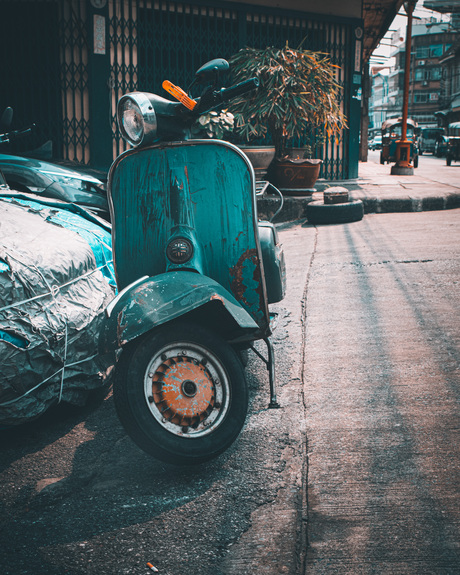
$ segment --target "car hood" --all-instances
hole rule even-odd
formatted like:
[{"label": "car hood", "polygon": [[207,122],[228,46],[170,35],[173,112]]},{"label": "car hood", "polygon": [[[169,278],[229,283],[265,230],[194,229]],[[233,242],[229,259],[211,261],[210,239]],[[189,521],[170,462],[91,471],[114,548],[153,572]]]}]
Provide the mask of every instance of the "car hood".
[{"label": "car hood", "polygon": [[31,158],[5,154],[0,154],[0,167],[9,165],[20,166],[26,169],[36,171],[47,175],[53,180],[57,178],[64,178],[79,179],[93,184],[100,187],[104,187],[103,182],[93,176],[48,162]]}]

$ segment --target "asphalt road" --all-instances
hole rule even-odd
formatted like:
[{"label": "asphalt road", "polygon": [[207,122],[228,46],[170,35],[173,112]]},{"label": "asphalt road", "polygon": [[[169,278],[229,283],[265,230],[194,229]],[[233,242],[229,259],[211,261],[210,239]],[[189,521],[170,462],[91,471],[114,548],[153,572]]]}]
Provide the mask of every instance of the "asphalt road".
[{"label": "asphalt road", "polygon": [[[453,162],[450,166],[446,166],[446,157],[437,157],[432,154],[424,154],[419,157],[419,163],[418,167],[414,169],[414,175],[425,177],[436,182],[450,184],[458,177],[458,173],[460,170],[460,162]],[[368,162],[372,162],[380,165],[380,150],[368,150]],[[390,169],[394,162],[389,164],[385,164],[388,168],[389,173]]]},{"label": "asphalt road", "polygon": [[56,410],[21,429],[0,432],[0,562],[2,575],[148,574],[147,562],[153,563],[162,575],[268,575],[369,574],[454,575],[460,566],[459,453],[459,293],[460,209],[440,212],[366,215],[360,223],[330,226],[292,225],[280,231],[287,258],[289,290],[286,299],[276,306],[280,320],[274,336],[281,410],[268,410],[268,377],[259,359],[251,357],[248,370],[252,408],[245,429],[233,447],[215,461],[192,469],[177,468],[156,462],[133,445],[116,418],[111,395],[83,409]]},{"label": "asphalt road", "polygon": [[131,575],[151,573],[146,565],[149,561],[164,575],[203,575],[269,573],[297,573],[306,539],[299,536],[305,489],[305,439],[300,368],[301,347],[300,306],[314,235],[298,227],[285,242],[297,245],[297,235],[305,245],[303,253],[293,258],[298,268],[290,270],[291,284],[288,296],[278,308],[279,320],[276,335],[279,399],[283,408],[269,410],[268,374],[262,362],[252,354],[247,368],[251,403],[247,425],[235,445],[217,460],[194,468],[177,468],[156,461],[138,449],[126,435],[116,416],[110,393],[101,404],[94,404],[85,409],[56,410],[23,428],[0,432],[0,479],[2,486],[0,501],[0,571],[2,575],[61,575],[66,574]]}]

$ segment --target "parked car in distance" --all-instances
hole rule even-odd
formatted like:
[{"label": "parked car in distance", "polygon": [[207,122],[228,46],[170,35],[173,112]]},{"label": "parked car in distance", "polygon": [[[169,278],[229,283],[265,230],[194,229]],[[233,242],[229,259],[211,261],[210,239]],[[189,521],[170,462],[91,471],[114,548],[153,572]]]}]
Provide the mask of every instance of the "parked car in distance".
[{"label": "parked car in distance", "polygon": [[447,167],[451,165],[452,161],[459,162],[460,160],[460,122],[455,122],[448,125],[448,142],[446,154],[446,161]]},{"label": "parked car in distance", "polygon": [[374,138],[369,144],[369,148],[372,150],[382,149],[382,136],[378,134]]},{"label": "parked car in distance", "polygon": [[57,199],[76,204],[109,221],[110,217],[105,186],[102,181],[88,174],[73,170],[59,165],[36,159],[6,154],[0,154],[0,170],[10,188],[25,193],[32,193],[41,197]]},{"label": "parked car in distance", "polygon": [[445,157],[447,152],[449,138],[445,135],[439,135],[435,145],[435,155],[438,157]]},{"label": "parked car in distance", "polygon": [[435,154],[436,150],[436,144],[439,138],[444,135],[444,128],[432,128],[426,127],[421,129],[419,141],[419,154],[428,153]]}]

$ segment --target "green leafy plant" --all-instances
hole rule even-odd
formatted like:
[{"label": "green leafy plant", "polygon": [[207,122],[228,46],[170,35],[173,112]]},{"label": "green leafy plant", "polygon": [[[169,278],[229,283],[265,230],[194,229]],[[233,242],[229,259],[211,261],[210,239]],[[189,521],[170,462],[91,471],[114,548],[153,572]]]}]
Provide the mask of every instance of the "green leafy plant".
[{"label": "green leafy plant", "polygon": [[223,139],[231,134],[234,128],[234,115],[226,110],[220,112],[216,111],[212,111],[199,117],[196,123],[192,127],[192,137],[203,137],[219,139]]},{"label": "green leafy plant", "polygon": [[332,64],[328,55],[303,49],[293,49],[287,45],[282,49],[271,47],[263,49],[246,47],[230,58],[231,71],[236,82],[256,76],[259,80],[259,88],[247,96],[236,101],[229,107],[235,116],[237,131],[247,140],[264,137],[269,133],[275,146],[277,158],[285,157],[287,140],[297,138],[305,140],[310,135],[315,134],[315,141],[307,142],[311,145],[317,145],[324,138],[338,137],[339,133],[346,125],[346,119],[340,107],[339,95],[341,88],[336,79],[337,66]]}]

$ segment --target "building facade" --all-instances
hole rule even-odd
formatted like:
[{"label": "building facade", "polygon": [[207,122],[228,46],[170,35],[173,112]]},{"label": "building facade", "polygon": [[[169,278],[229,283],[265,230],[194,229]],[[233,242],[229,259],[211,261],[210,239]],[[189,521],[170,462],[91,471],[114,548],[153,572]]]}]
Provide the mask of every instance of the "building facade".
[{"label": "building facade", "polygon": [[443,68],[440,61],[450,49],[455,40],[456,34],[449,23],[438,23],[416,24],[413,31],[411,61],[411,75],[409,97],[409,115],[422,126],[433,127],[438,126],[435,114],[440,108],[441,104],[443,81]]},{"label": "building facade", "polygon": [[440,127],[446,127],[451,123],[460,121],[460,38],[458,38],[440,61],[443,71],[443,78],[442,87],[440,95],[440,107],[439,111],[435,113]]},{"label": "building facade", "polygon": [[[460,97],[458,104],[456,100],[457,94],[460,96],[460,85],[458,79],[459,66],[458,57],[459,47],[458,42],[460,37],[459,30],[454,27],[452,22],[437,22],[433,20],[419,22],[415,21],[412,32],[408,105],[408,116],[413,119],[422,127],[437,127],[440,123],[440,118],[448,116],[447,112],[439,114],[442,110],[451,109],[451,103],[460,108]],[[377,130],[385,119],[397,118],[402,115],[404,89],[405,51],[405,42],[400,40],[393,53],[395,65],[388,70],[388,97],[384,100],[373,97],[370,103],[370,113],[373,129]],[[382,89],[382,79],[380,74],[371,74],[372,94],[380,95]]]},{"label": "building facade", "polygon": [[382,123],[387,119],[390,100],[390,88],[389,75],[390,69],[387,67],[377,66],[373,66],[370,71],[371,81],[371,92],[369,100],[369,106],[370,114],[368,130],[370,139],[373,139],[376,135],[380,133]]}]

